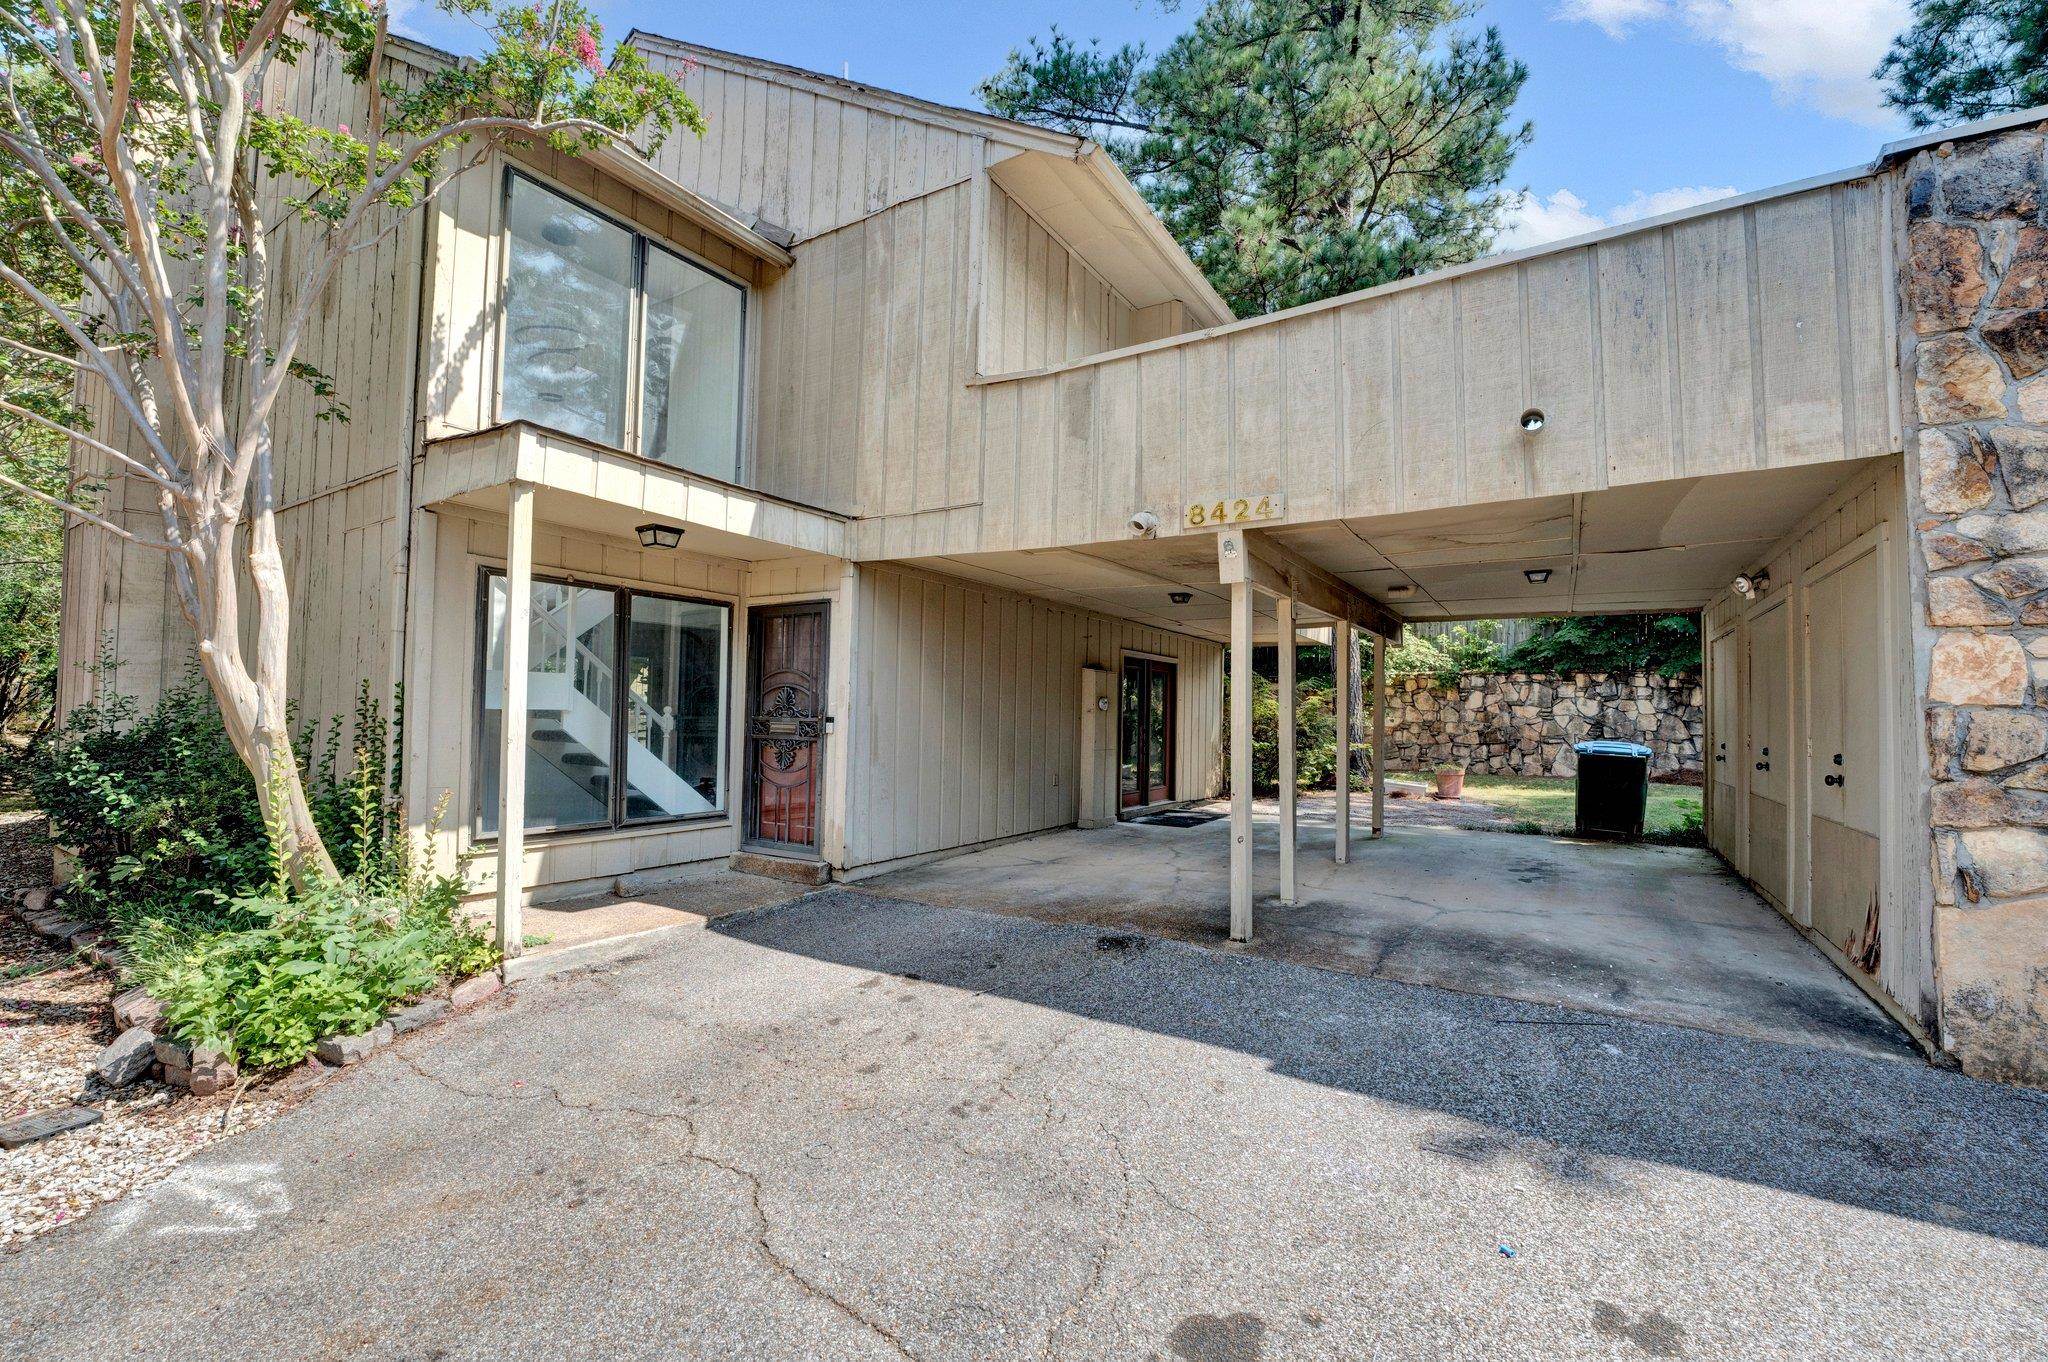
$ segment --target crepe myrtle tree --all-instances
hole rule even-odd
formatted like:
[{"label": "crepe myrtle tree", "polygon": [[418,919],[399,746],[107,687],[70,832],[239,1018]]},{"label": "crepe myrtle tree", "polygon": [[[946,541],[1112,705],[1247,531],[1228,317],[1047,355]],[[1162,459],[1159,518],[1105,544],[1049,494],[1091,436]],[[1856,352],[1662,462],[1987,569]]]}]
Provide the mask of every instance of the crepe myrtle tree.
[{"label": "crepe myrtle tree", "polygon": [[[59,494],[0,467],[0,488],[53,505],[124,540],[168,555],[180,609],[196,636],[198,660],[294,879],[302,884],[335,873],[308,804],[287,731],[287,661],[294,612],[278,539],[274,417],[287,385],[308,385],[321,419],[347,419],[332,382],[299,354],[335,274],[505,144],[548,145],[569,155],[607,143],[703,131],[701,115],[678,86],[624,47],[605,62],[599,23],[577,0],[511,6],[489,0],[440,0],[440,7],[481,27],[483,55],[399,82],[388,59],[387,11],[365,0],[0,0],[0,199],[15,210],[5,232],[37,234],[70,265],[72,286],[58,290],[0,259],[0,281],[42,326],[0,336],[6,351],[70,371],[82,392],[99,395],[128,436],[0,396],[0,417],[53,430],[151,489],[157,515],[126,525],[73,489]],[[363,126],[318,126],[261,100],[274,69],[298,62],[319,38],[335,44],[365,97]],[[304,234],[287,253],[274,238],[286,226]]]}]

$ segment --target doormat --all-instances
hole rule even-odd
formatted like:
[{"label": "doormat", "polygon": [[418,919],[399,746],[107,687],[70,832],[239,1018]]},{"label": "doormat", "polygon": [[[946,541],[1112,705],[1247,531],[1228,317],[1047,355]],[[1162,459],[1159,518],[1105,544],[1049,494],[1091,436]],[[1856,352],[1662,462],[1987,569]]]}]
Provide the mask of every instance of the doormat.
[{"label": "doormat", "polygon": [[1141,817],[1130,821],[1142,824],[1183,828],[1193,827],[1222,818],[1223,814],[1215,812],[1168,812]]}]

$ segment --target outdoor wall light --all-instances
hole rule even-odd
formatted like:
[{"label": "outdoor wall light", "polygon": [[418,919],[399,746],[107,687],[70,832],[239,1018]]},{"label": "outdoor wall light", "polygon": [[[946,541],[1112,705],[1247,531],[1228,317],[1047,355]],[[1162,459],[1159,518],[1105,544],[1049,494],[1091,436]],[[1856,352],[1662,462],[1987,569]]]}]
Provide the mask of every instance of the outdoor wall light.
[{"label": "outdoor wall light", "polygon": [[685,532],[683,527],[657,523],[647,523],[637,527],[636,533],[642,547],[652,549],[672,549],[677,548]]},{"label": "outdoor wall light", "polygon": [[1752,599],[1768,590],[1770,579],[1767,571],[1760,571],[1753,574],[1739,574],[1734,580],[1732,587],[1736,594],[1745,599]]},{"label": "outdoor wall light", "polygon": [[1534,585],[1540,585],[1546,583],[1552,575],[1552,570],[1548,568],[1531,568],[1524,570],[1523,574],[1527,582]]},{"label": "outdoor wall light", "polygon": [[1531,408],[1524,411],[1519,418],[1520,428],[1526,433],[1533,434],[1539,432],[1545,427],[1547,418],[1541,409]]},{"label": "outdoor wall light", "polygon": [[1176,605],[1188,605],[1192,600],[1192,593],[1187,591],[1175,591],[1169,593],[1169,600]]}]

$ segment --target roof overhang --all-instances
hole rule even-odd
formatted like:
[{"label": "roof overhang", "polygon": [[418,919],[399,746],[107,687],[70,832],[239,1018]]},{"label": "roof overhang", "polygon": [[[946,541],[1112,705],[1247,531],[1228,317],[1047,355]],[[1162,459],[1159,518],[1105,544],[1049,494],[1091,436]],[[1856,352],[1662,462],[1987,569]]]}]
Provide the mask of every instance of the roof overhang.
[{"label": "roof overhang", "polygon": [[429,442],[415,463],[415,496],[419,506],[502,514],[507,485],[521,481],[537,488],[537,515],[544,524],[629,542],[644,521],[683,526],[692,553],[749,561],[816,555],[843,558],[846,550],[846,517],[596,444],[523,421],[514,422]]},{"label": "roof overhang", "polygon": [[1206,329],[1233,321],[1232,311],[1108,155],[1095,143],[1084,143],[1073,156],[1030,150],[995,162],[988,171],[992,180],[1060,239],[1136,308],[1178,301],[1187,307],[1192,325]]},{"label": "roof overhang", "polygon": [[581,158],[615,180],[656,201],[711,234],[755,258],[786,270],[795,262],[792,254],[763,230],[763,223],[745,221],[728,209],[668,178],[638,153],[616,144],[605,144],[581,153]]}]

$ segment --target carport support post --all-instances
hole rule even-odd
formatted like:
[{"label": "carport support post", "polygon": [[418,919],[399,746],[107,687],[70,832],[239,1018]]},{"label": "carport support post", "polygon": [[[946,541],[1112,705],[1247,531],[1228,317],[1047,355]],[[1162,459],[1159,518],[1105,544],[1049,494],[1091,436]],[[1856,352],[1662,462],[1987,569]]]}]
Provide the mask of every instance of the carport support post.
[{"label": "carport support post", "polygon": [[509,484],[505,587],[506,611],[503,645],[504,674],[502,690],[496,922],[497,937],[504,959],[516,958],[522,951],[523,835],[530,640],[534,488],[531,483],[515,480]]},{"label": "carport support post", "polygon": [[1231,779],[1230,940],[1250,942],[1253,928],[1252,895],[1252,801],[1253,589],[1247,580],[1230,583],[1230,775]]},{"label": "carport support post", "polygon": [[1278,769],[1280,833],[1280,903],[1295,904],[1297,896],[1296,863],[1296,734],[1297,716],[1294,605],[1292,598],[1281,596],[1276,603],[1278,648]]},{"label": "carport support post", "polygon": [[1350,827],[1350,787],[1352,715],[1351,708],[1351,674],[1355,661],[1355,645],[1352,625],[1347,619],[1337,619],[1332,630],[1334,697],[1336,712],[1336,738],[1335,771],[1336,789],[1334,859],[1339,865],[1348,862]]},{"label": "carport support post", "polygon": [[1386,689],[1386,653],[1392,645],[1390,640],[1376,633],[1372,638],[1373,658],[1372,685],[1372,835],[1376,838],[1383,835],[1385,795]]}]

